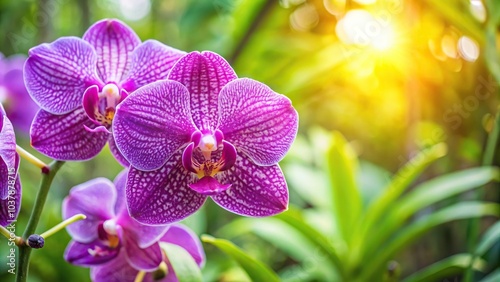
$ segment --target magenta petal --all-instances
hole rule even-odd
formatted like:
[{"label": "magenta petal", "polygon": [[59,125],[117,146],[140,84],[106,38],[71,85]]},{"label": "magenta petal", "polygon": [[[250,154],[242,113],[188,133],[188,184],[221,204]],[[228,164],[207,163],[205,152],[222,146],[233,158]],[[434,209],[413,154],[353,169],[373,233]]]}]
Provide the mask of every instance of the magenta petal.
[{"label": "magenta petal", "polygon": [[91,26],[86,32],[83,37],[84,40],[89,42],[95,49],[97,54],[97,68],[100,78],[106,83],[113,82],[117,83],[121,81],[124,76],[130,68],[131,54],[135,47],[140,44],[140,40],[133,30],[121,21],[114,19],[104,19]]},{"label": "magenta petal", "polygon": [[99,90],[98,86],[94,85],[86,89],[83,96],[83,102],[82,100],[83,107],[89,119],[91,119],[97,126],[102,125],[96,121],[95,118],[95,111],[98,105],[99,99],[98,94],[99,96]]},{"label": "magenta petal", "polygon": [[4,199],[7,197],[7,193],[9,189],[9,180],[13,180],[12,177],[16,178],[14,177],[17,175],[18,165],[18,161],[19,159],[16,152],[16,142],[14,130],[12,125],[10,121],[5,114],[3,108],[0,103],[0,118],[1,122],[0,135],[0,199]]},{"label": "magenta petal", "polygon": [[228,189],[231,185],[232,184],[222,184],[218,182],[215,178],[208,176],[204,176],[196,182],[195,183],[189,184],[189,187],[198,193],[209,196],[211,195],[215,195]]},{"label": "magenta petal", "polygon": [[[21,182],[18,174],[15,178],[15,183],[12,187],[12,189],[9,189],[7,197],[4,200],[0,199],[0,225],[5,226],[9,225],[16,220],[20,210],[22,193],[21,186]],[[14,180],[9,180],[12,181]]]},{"label": "magenta petal", "polygon": [[202,245],[197,235],[191,230],[185,226],[181,224],[173,224],[165,234],[160,240],[160,241],[169,243],[177,245],[183,248],[193,257],[197,264],[201,267],[204,265],[205,259],[205,253],[203,249]]},{"label": "magenta petal", "polygon": [[91,127],[95,126],[88,118],[82,107],[63,115],[53,115],[41,109],[37,114],[33,122],[31,130],[31,145],[40,152],[52,158],[60,160],[73,161],[87,160],[92,158],[98,154],[106,144],[110,134],[106,132],[89,132],[83,126]]},{"label": "magenta petal", "polygon": [[278,163],[285,155],[290,148],[296,136],[298,128],[298,115],[288,98],[274,92],[264,84],[250,79],[245,78],[235,80],[226,85],[222,90],[219,97],[220,113],[220,124],[219,128],[224,134],[225,139],[233,144],[240,151],[247,155],[253,162],[259,165],[272,165]]},{"label": "magenta petal", "polygon": [[113,131],[117,147],[132,166],[142,170],[152,170],[160,168],[174,152],[190,140],[191,133],[196,130],[192,121],[189,106],[189,94],[183,85],[174,81],[160,81],[140,88],[128,96],[117,108],[113,123]]},{"label": "magenta petal", "polygon": [[218,97],[221,90],[228,82],[237,78],[236,74],[229,64],[222,57],[215,53],[205,51],[201,53],[197,52],[192,52],[181,58],[173,67],[168,77],[169,79],[179,81],[187,87],[190,95],[191,110],[194,122],[199,129],[203,129],[212,130],[216,129],[218,117]]},{"label": "magenta petal", "polygon": [[82,243],[75,241],[71,241],[68,245],[65,251],[64,256],[65,260],[75,265],[84,266],[90,266],[103,264],[109,261],[114,259],[118,254],[120,248],[110,248],[97,239],[88,243]]},{"label": "magenta petal", "polygon": [[161,80],[166,79],[172,67],[186,52],[183,52],[165,45],[155,40],[147,40],[135,49],[132,54],[132,58],[131,67],[126,79],[122,82],[121,86],[128,91],[131,92],[147,84]]},{"label": "magenta petal", "polygon": [[24,68],[24,79],[28,92],[37,104],[43,109],[54,114],[65,114],[75,109],[81,105],[82,97],[86,88],[92,85],[100,85],[101,83],[95,75],[96,57],[95,51],[90,44],[76,37],[63,37],[50,44],[45,43],[31,49]]},{"label": "magenta petal", "polygon": [[92,241],[98,237],[98,225],[102,222],[115,216],[114,207],[117,195],[114,185],[108,179],[102,178],[97,178],[74,187],[70,191],[69,195],[64,199],[62,208],[63,218],[66,219],[77,214],[84,214],[87,218],[69,225],[65,228],[74,240],[84,243]]},{"label": "magenta petal", "polygon": [[114,208],[115,215],[119,216],[123,213],[126,213],[128,216],[128,211],[126,205],[125,193],[127,177],[128,173],[128,169],[124,169],[115,177],[114,182],[113,182],[115,187],[117,196],[116,198],[116,202]]},{"label": "magenta petal", "polygon": [[118,162],[118,163],[124,167],[128,168],[130,165],[130,164],[120,151],[116,145],[114,135],[110,135],[108,142],[110,150],[112,154]]},{"label": "magenta petal", "polygon": [[197,193],[187,186],[194,181],[194,175],[185,170],[181,163],[181,151],[177,151],[167,162],[162,168],[154,171],[146,172],[131,168],[128,177],[126,192],[129,211],[131,216],[140,222],[146,224],[165,224],[175,222],[183,219],[197,211],[202,206],[207,197]]},{"label": "magenta petal", "polygon": [[139,271],[131,266],[127,260],[126,256],[125,251],[122,250],[114,259],[104,264],[98,265],[91,268],[90,272],[91,280],[94,282],[117,282],[134,281]]},{"label": "magenta petal", "polygon": [[125,249],[128,261],[135,268],[141,270],[147,271],[151,271],[157,269],[162,261],[163,258],[161,249],[158,243],[155,243],[146,248],[141,248],[138,244],[138,238],[133,234],[127,234],[127,230],[124,230],[121,238],[123,238],[123,248]]},{"label": "magenta petal", "polygon": [[230,211],[241,215],[258,217],[275,215],[286,210],[288,205],[288,191],[286,182],[281,170],[278,165],[268,166],[258,166],[254,164],[247,158],[239,154],[235,164],[231,169],[216,175],[220,182],[233,184],[229,189],[212,197],[213,200],[222,207]]}]

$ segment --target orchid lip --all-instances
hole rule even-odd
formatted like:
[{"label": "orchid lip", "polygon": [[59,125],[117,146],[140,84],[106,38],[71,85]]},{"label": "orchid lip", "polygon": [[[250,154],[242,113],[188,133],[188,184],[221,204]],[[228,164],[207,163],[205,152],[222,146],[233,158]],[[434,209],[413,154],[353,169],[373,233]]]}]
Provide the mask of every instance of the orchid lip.
[{"label": "orchid lip", "polygon": [[107,83],[100,91],[98,86],[94,85],[87,88],[84,94],[82,103],[86,113],[90,120],[91,120],[98,126],[103,126],[107,129],[110,129],[116,110],[117,105],[127,97],[128,95],[126,91],[119,88],[115,83]]}]

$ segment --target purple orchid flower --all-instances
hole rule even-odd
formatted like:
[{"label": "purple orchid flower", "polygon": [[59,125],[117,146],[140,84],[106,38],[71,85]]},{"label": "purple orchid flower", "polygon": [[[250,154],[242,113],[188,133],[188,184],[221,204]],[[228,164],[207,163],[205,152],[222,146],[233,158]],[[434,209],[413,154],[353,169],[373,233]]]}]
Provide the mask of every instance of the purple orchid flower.
[{"label": "purple orchid flower", "polygon": [[60,160],[87,160],[97,155],[108,141],[113,154],[122,165],[129,166],[116,148],[112,134],[110,130],[116,107],[130,92],[146,84],[165,78],[173,65],[184,53],[153,40],[149,40],[142,43],[134,31],[118,20],[106,19],[96,23],[87,30],[82,39],[74,37],[62,37],[49,44],[45,43],[31,49],[25,67],[25,81],[28,91],[33,99],[42,109],[37,114],[31,128],[31,142],[33,147],[49,157]]},{"label": "purple orchid flower", "polygon": [[63,218],[66,219],[76,214],[85,214],[87,219],[68,225],[67,230],[73,239],[68,246],[65,252],[65,258],[68,262],[82,266],[90,266],[102,264],[113,260],[121,253],[134,268],[147,271],[155,270],[162,261],[162,253],[158,241],[167,232],[168,226],[145,226],[130,218],[125,203],[125,192],[126,170],[116,177],[114,183],[104,178],[98,178],[74,187],[70,190],[70,194],[65,199],[63,203]]},{"label": "purple orchid flower", "polygon": [[23,75],[23,68],[26,58],[24,55],[16,55],[5,58],[0,52],[0,103],[4,106],[5,110],[17,133],[21,132],[27,134],[28,136],[32,120],[39,108],[32,100],[29,95],[24,84]]},{"label": "purple orchid flower", "polygon": [[[185,249],[191,256],[201,269],[203,267],[205,260],[205,254],[200,241],[194,232],[180,224],[172,224],[163,237],[159,240],[160,244],[164,243],[177,245]],[[113,282],[134,281],[139,271],[130,264],[125,257],[124,253],[120,253],[116,258],[106,264],[95,266],[91,268],[91,279],[95,282]],[[175,282],[179,281],[169,259],[177,254],[166,253],[163,249],[163,260],[167,266],[166,275],[162,278],[157,277],[154,272],[147,272],[142,282],[148,282],[158,281],[165,282]]]},{"label": "purple orchid flower", "polygon": [[286,210],[288,203],[288,189],[283,175],[277,163],[285,156],[295,138],[298,127],[298,115],[288,98],[274,92],[264,84],[246,78],[238,79],[233,70],[223,58],[212,52],[192,52],[181,58],[172,69],[166,81],[160,81],[138,89],[118,106],[113,126],[117,147],[132,166],[127,179],[127,202],[131,216],[141,222],[148,224],[163,224],[181,220],[198,210],[209,196],[222,207],[235,213],[248,216],[269,216]]},{"label": "purple orchid flower", "polygon": [[16,145],[15,136],[12,124],[8,118],[2,105],[0,103],[0,225],[7,226],[16,219],[20,209],[21,201],[21,183],[19,177],[18,171],[20,160],[19,156],[16,151]]}]

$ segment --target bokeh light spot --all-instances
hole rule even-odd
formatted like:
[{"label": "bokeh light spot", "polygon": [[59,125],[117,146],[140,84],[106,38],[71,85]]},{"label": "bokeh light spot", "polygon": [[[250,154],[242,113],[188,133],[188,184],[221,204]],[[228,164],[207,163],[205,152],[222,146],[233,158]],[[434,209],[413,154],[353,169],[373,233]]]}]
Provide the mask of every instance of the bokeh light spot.
[{"label": "bokeh light spot", "polygon": [[458,41],[458,48],[460,55],[464,60],[472,62],[476,61],[479,56],[480,51],[479,48],[478,44],[472,39],[466,36],[462,36]]}]

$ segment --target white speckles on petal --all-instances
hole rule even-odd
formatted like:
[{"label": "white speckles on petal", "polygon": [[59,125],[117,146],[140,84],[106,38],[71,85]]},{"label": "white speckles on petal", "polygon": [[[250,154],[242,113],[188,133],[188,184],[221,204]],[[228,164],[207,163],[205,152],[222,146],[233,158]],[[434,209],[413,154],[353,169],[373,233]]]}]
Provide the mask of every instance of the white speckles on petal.
[{"label": "white speckles on petal", "polygon": [[93,84],[98,85],[102,84],[96,76],[96,55],[94,49],[87,42],[75,37],[63,37],[50,44],[45,43],[33,48],[29,52],[29,57],[26,62],[24,70],[24,80],[28,91],[32,98],[42,109],[55,114],[64,114],[75,109],[81,105],[84,92],[86,88]]},{"label": "white speckles on petal", "polygon": [[81,107],[69,113],[62,115],[53,115],[41,109],[37,114],[33,122],[31,130],[31,145],[40,152],[54,159],[71,161],[86,160],[91,159],[99,153],[105,145],[110,135],[108,132],[90,132],[85,129],[84,125],[90,128],[96,126],[88,118],[83,108]]},{"label": "white speckles on petal", "polygon": [[197,193],[190,189],[188,185],[195,180],[195,176],[191,173],[184,169],[181,162],[182,150],[179,150],[170,158],[164,166],[157,170],[148,172],[137,170],[131,167],[128,177],[126,192],[128,208],[132,217],[142,223],[149,224],[165,224],[179,221],[195,212],[202,206],[206,199],[206,197]]},{"label": "white speckles on petal", "polygon": [[217,108],[219,92],[229,82],[237,78],[236,74],[229,64],[218,54],[211,52],[191,52],[179,60],[172,69],[169,75],[169,79],[178,81],[185,85],[189,91],[190,96],[191,110],[194,122],[199,129],[215,130],[217,123]]},{"label": "white speckles on petal", "polygon": [[235,164],[230,170],[222,172],[216,175],[220,182],[231,184],[231,187],[226,191],[212,197],[213,200],[222,207],[228,210],[241,215],[258,217],[275,215],[287,209],[288,203],[288,190],[285,179],[278,165],[268,166],[258,166],[254,164],[246,157],[239,154]]},{"label": "white speckles on petal", "polygon": [[278,163],[285,155],[294,141],[298,128],[298,115],[288,98],[274,92],[264,84],[253,80],[244,78],[235,80],[229,83],[223,88],[219,97],[219,106],[220,124],[219,128],[223,133],[226,140],[230,142],[239,150],[245,154],[255,163],[259,165],[272,165]]},{"label": "white speckles on petal", "polygon": [[120,82],[130,67],[130,59],[132,51],[140,44],[140,40],[133,30],[122,22],[115,19],[106,19],[96,23],[90,27],[84,35],[83,39],[90,43],[95,49],[97,54],[97,67],[100,78],[105,82]]},{"label": "white speckles on petal", "polygon": [[113,124],[113,132],[118,149],[133,167],[143,170],[152,170],[160,168],[174,152],[189,141],[191,135],[196,129],[192,121],[189,106],[189,96],[185,87],[178,82],[165,80],[150,84],[141,88],[134,92],[118,105]]}]

